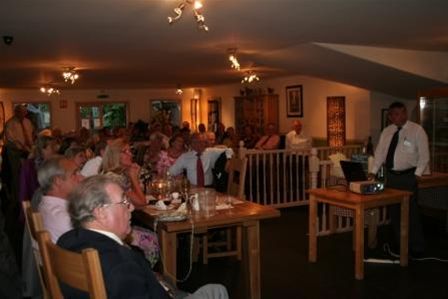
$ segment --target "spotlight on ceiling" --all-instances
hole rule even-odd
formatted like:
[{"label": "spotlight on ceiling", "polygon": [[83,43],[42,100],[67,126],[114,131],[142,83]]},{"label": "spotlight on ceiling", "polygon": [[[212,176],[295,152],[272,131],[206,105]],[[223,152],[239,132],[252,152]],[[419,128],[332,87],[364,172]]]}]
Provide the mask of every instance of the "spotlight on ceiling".
[{"label": "spotlight on ceiling", "polygon": [[77,79],[79,79],[79,76],[74,67],[66,67],[63,72],[62,75],[64,79],[65,82],[69,82],[72,84],[74,84]]},{"label": "spotlight on ceiling", "polygon": [[248,84],[255,82],[255,81],[259,81],[260,79],[256,74],[251,71],[249,71],[245,74],[247,75],[242,79],[241,83],[250,83]]},{"label": "spotlight on ceiling", "polygon": [[49,96],[57,94],[60,94],[60,91],[57,89],[52,87],[46,86],[44,86],[40,88],[40,92],[41,92]]},{"label": "spotlight on ceiling", "polygon": [[177,84],[177,87],[175,93],[178,95],[182,95],[183,93],[183,91],[180,84]]},{"label": "spotlight on ceiling", "polygon": [[169,16],[168,19],[168,23],[171,25],[175,22],[179,20],[182,16],[184,10],[187,5],[192,5],[193,7],[193,12],[198,28],[198,29],[202,30],[206,32],[210,29],[208,27],[205,23],[205,18],[202,14],[201,10],[203,6],[202,0],[182,0],[182,1],[177,7],[173,9],[174,15],[175,16]]},{"label": "spotlight on ceiling", "polygon": [[231,63],[231,68],[235,69],[236,70],[240,71],[240,64],[236,56],[237,48],[229,48],[227,52],[228,52],[228,58]]}]

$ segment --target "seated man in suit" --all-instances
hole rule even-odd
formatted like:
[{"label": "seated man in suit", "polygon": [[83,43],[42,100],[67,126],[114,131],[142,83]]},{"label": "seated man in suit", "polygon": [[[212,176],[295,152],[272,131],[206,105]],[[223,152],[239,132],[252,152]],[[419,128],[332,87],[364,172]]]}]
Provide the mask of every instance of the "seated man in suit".
[{"label": "seated man in suit", "polygon": [[[114,177],[106,176],[93,176],[84,180],[69,196],[69,213],[75,228],[59,238],[58,245],[66,249],[79,252],[86,248],[93,248],[97,250],[100,258],[103,276],[108,298],[170,298],[170,295],[156,278],[149,265],[143,256],[124,245],[123,240],[131,231],[130,221],[131,213],[134,209],[119,182]],[[222,285],[206,285],[199,289],[191,296],[185,293],[171,294],[175,298],[214,298],[219,299],[228,297],[226,290]],[[65,298],[87,298],[86,294],[63,284],[62,289]]]}]

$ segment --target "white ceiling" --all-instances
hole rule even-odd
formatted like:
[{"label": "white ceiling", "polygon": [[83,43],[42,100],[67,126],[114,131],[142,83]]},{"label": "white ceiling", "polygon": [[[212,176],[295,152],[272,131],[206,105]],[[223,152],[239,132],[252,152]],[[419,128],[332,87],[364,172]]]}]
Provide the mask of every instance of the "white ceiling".
[{"label": "white ceiling", "polygon": [[178,0],[0,0],[0,35],[14,35],[14,43],[9,46],[0,41],[0,88],[37,88],[50,82],[63,87],[60,73],[65,66],[76,66],[82,77],[76,85],[68,88],[98,89],[125,88],[174,88],[178,82],[184,87],[203,86],[240,82],[242,75],[230,69],[226,56],[227,48],[238,47],[237,56],[243,68],[251,67],[258,71],[261,79],[289,75],[307,75],[349,84],[398,96],[413,98],[417,90],[441,85],[448,82],[448,1],[424,0],[205,0],[203,13],[210,31],[206,33],[197,30],[190,8],[186,9],[181,20],[170,27],[166,18],[178,4]]}]

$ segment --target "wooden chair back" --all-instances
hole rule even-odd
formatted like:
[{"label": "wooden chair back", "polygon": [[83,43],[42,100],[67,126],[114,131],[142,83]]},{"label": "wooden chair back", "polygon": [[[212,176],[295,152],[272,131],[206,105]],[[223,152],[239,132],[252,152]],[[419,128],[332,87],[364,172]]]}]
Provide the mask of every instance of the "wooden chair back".
[{"label": "wooden chair back", "polygon": [[44,229],[42,215],[38,212],[33,211],[30,201],[24,200],[22,203],[22,207],[25,218],[26,229],[27,229],[30,235],[31,241],[30,248],[34,257],[36,268],[41,286],[42,286],[43,298],[49,298],[49,295],[47,287],[44,281],[42,265],[42,260],[40,252],[38,247],[37,240],[37,233]]},{"label": "wooden chair back", "polygon": [[244,190],[245,192],[245,183],[247,164],[247,159],[246,157],[242,159],[240,158],[234,157],[228,161],[227,170],[229,174],[228,179],[227,193],[234,196],[244,199],[245,197]]},{"label": "wooden chair back", "polygon": [[59,281],[74,288],[87,292],[92,299],[107,298],[106,293],[101,266],[97,250],[89,248],[84,250],[80,253],[78,253],[66,250],[52,243],[49,233],[45,231],[38,232],[38,241],[43,261],[45,278],[48,285],[51,298],[56,299],[63,298],[61,290],[59,285]]},{"label": "wooden chair back", "polygon": [[38,212],[33,211],[30,201],[26,200],[22,201],[22,206],[25,217],[26,223],[27,228],[28,228],[32,238],[33,239],[37,242],[37,232],[38,232],[44,229],[42,217],[42,215]]}]

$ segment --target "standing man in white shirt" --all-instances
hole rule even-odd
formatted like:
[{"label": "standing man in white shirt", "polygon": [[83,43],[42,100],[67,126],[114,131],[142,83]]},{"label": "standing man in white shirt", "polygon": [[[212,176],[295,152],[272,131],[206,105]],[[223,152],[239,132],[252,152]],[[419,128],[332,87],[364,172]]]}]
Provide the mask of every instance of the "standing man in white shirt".
[{"label": "standing man in white shirt", "polygon": [[[418,124],[408,120],[407,111],[405,105],[400,102],[394,102],[389,106],[388,117],[392,124],[385,128],[381,134],[379,142],[375,152],[374,160],[371,177],[376,174],[382,165],[385,164],[386,187],[409,191],[413,193],[410,199],[409,222],[409,246],[411,256],[416,257],[424,252],[425,248],[425,242],[419,214],[417,199],[418,184],[417,183],[417,177],[420,177],[428,166],[429,160],[429,153],[428,138],[423,128]],[[398,205],[390,207],[390,214],[395,237],[398,245],[400,233],[400,210]]]},{"label": "standing man in white shirt", "polygon": [[303,128],[302,124],[300,120],[294,120],[292,124],[292,131],[286,134],[285,147],[287,149],[303,150],[307,150],[311,149],[311,139],[309,138],[303,133],[302,128]]}]

